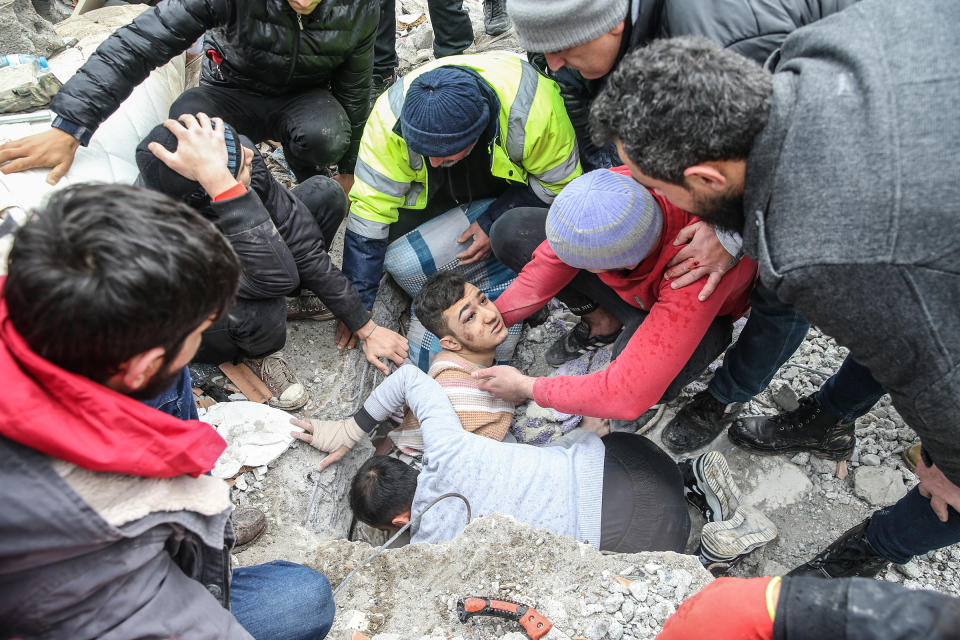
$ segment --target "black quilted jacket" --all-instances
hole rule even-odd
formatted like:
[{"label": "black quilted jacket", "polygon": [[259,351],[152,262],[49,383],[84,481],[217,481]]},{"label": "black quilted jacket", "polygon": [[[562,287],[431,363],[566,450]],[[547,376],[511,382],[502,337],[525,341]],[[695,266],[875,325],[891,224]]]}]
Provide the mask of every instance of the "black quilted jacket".
[{"label": "black quilted jacket", "polygon": [[353,126],[352,144],[341,163],[341,170],[352,169],[369,108],[369,96],[373,59],[373,47],[379,15],[379,0],[323,0],[311,14],[299,17],[285,0],[164,0],[110,36],[53,99],[51,109],[63,118],[95,130],[151,71],[184,51],[206,31],[204,50],[214,49],[223,57],[219,66],[206,59],[200,83],[233,87],[256,94],[287,94],[320,87],[329,89],[344,108]]}]

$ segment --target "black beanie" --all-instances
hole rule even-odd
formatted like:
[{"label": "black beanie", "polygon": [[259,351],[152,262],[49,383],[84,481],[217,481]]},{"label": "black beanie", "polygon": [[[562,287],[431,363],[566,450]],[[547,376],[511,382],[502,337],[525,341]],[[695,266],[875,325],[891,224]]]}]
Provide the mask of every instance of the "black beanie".
[{"label": "black beanie", "polygon": [[[156,126],[138,145],[135,153],[136,161],[144,186],[179,200],[185,200],[196,192],[204,192],[198,182],[186,178],[167,166],[149,150],[148,143],[157,142],[171,152],[175,152],[178,142],[174,134],[161,124]],[[225,123],[224,129],[227,152],[227,167],[235,177],[239,174],[243,156],[240,138],[231,126]]]}]

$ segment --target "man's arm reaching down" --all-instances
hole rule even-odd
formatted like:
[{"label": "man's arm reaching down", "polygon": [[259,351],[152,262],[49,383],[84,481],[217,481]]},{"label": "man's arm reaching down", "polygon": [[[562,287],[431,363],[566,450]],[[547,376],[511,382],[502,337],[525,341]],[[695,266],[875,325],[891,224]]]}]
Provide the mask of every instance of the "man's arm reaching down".
[{"label": "man's arm reaching down", "polygon": [[330,454],[317,466],[322,470],[342,457],[351,448],[380,423],[405,405],[409,406],[420,424],[427,449],[443,437],[466,434],[461,427],[459,418],[439,384],[413,365],[404,365],[382,382],[369,396],[362,407],[353,417],[343,420],[305,420],[291,419],[292,424],[305,429],[307,433],[291,432],[292,436]]}]

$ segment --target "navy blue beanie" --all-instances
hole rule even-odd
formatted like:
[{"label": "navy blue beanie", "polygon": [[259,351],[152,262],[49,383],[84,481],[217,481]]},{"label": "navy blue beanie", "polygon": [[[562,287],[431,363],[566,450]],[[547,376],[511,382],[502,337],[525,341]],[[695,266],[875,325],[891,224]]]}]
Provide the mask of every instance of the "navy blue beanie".
[{"label": "navy blue beanie", "polygon": [[[167,166],[148,149],[149,142],[157,142],[171,152],[175,152],[178,145],[177,137],[160,123],[137,145],[135,156],[142,182],[146,187],[166,194],[176,199],[183,200],[202,189],[198,182],[188,179]],[[227,152],[227,167],[234,177],[238,176],[243,164],[243,155],[241,138],[231,126],[224,122],[224,129]]]},{"label": "navy blue beanie", "polygon": [[449,67],[441,67],[418,76],[408,88],[400,118],[403,137],[409,148],[415,152],[428,157],[447,157],[461,152],[477,140],[490,122],[490,111],[487,97],[478,85],[478,80],[469,72]]}]

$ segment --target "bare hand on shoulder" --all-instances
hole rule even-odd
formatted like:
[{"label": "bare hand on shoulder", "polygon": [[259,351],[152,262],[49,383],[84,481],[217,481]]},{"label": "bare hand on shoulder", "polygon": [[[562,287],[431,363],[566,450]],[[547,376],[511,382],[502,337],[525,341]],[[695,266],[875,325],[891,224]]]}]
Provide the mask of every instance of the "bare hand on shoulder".
[{"label": "bare hand on shoulder", "polygon": [[512,366],[500,365],[477,370],[470,375],[479,380],[479,388],[490,393],[501,399],[514,404],[518,404],[533,398],[533,386],[536,378],[527,376]]},{"label": "bare hand on shoulder", "polygon": [[0,172],[7,174],[14,173],[34,168],[52,168],[45,179],[48,184],[55,185],[70,169],[80,142],[69,134],[56,128],[45,131],[0,145],[0,165]]},{"label": "bare hand on shoulder", "polygon": [[690,285],[705,277],[707,280],[698,296],[701,302],[708,299],[718,286],[724,274],[737,263],[733,256],[727,252],[718,238],[715,229],[705,222],[699,221],[682,228],[673,242],[674,246],[685,245],[668,264],[669,269],[665,272],[664,277],[669,280],[674,280],[670,287],[677,289]]}]

